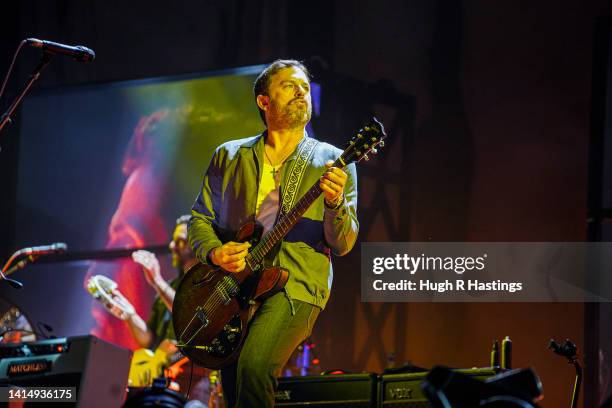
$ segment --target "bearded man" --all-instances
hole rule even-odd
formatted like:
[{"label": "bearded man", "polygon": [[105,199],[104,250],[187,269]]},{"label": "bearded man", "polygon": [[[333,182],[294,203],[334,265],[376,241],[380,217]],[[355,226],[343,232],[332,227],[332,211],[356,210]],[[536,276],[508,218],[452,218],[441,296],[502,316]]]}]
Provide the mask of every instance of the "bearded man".
[{"label": "bearded man", "polygon": [[[312,106],[308,71],[300,62],[293,60],[277,60],[262,71],[254,83],[255,100],[267,129],[258,136],[227,142],[217,148],[204,178],[201,191],[192,209],[192,218],[189,224],[189,242],[199,262],[220,267],[226,271],[237,273],[243,271],[250,244],[226,240],[244,223],[255,220],[263,225],[264,233],[270,230],[279,218],[286,191],[297,191],[297,200],[317,181],[324,192],[283,239],[271,262],[289,270],[289,279],[283,290],[262,302],[250,322],[247,336],[238,360],[221,371],[223,388],[228,407],[273,407],[278,375],[295,348],[310,335],[315,321],[329,298],[332,278],[331,254],[341,256],[349,252],[355,243],[358,231],[356,177],[355,164],[350,164],[344,170],[331,165],[343,152],[329,144],[316,141],[307,135],[305,128],[311,117]],[[311,146],[305,169],[297,183],[288,173],[306,144]]]}]

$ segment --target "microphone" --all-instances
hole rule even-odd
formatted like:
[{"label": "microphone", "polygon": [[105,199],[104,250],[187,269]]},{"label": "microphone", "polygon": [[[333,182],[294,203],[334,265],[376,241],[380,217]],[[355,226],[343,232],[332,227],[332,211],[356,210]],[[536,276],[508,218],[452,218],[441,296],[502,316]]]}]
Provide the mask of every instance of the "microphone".
[{"label": "microphone", "polygon": [[30,247],[19,250],[16,256],[20,256],[27,255],[25,256],[36,255],[43,255],[66,252],[67,248],[67,244],[60,242],[58,243],[54,243],[50,245]]},{"label": "microphone", "polygon": [[562,344],[557,343],[553,338],[549,342],[548,348],[553,350],[554,353],[564,357],[571,361],[575,359],[577,354],[578,350],[577,346],[570,339],[566,339]]},{"label": "microphone", "polygon": [[[14,253],[4,267],[0,271],[0,280],[6,280],[14,289],[20,289],[24,286],[22,283],[6,276],[16,271],[24,268],[27,264],[36,260],[39,256],[43,255],[66,252],[68,246],[64,243],[54,243],[54,244],[43,246],[30,247],[21,249]],[[24,255],[27,257],[21,260],[8,270],[8,268],[14,260]]]},{"label": "microphone", "polygon": [[29,38],[24,41],[29,45],[38,48],[40,48],[47,53],[56,54],[60,54],[68,56],[80,62],[87,62],[95,60],[95,54],[93,50],[83,46],[71,46],[50,41],[35,39],[37,38]]}]

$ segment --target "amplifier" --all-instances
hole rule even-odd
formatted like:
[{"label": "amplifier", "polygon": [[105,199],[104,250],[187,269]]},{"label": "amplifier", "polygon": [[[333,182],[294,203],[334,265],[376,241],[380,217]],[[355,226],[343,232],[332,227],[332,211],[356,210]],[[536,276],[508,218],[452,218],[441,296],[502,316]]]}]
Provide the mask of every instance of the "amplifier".
[{"label": "amplifier", "polygon": [[310,408],[331,407],[354,407],[365,408],[376,407],[377,383],[377,374],[363,373],[365,374],[348,374],[292,377],[281,377],[275,395],[275,407],[302,407],[306,406]]},{"label": "amplifier", "polygon": [[89,335],[66,338],[58,338],[29,343],[9,344],[0,344],[0,386],[14,385],[16,386],[77,387],[77,406],[91,408],[99,407],[105,408],[122,406],[125,398],[127,381],[131,358],[131,351],[119,347]]},{"label": "amplifier", "polygon": [[[408,408],[419,408],[434,407],[428,401],[427,397],[423,393],[420,386],[423,379],[427,376],[428,372],[423,372],[419,373],[389,374],[384,374],[380,376],[379,394],[379,407]],[[499,373],[490,368],[473,368],[471,369],[458,369],[453,371],[466,375],[476,379],[483,380],[494,376]]]}]

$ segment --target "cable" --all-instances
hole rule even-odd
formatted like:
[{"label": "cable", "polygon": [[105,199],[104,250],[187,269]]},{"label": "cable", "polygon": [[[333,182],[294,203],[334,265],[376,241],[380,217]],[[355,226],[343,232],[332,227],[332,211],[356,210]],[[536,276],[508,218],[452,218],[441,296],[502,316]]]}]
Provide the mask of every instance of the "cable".
[{"label": "cable", "polygon": [[194,365],[193,360],[190,359],[190,374],[187,391],[186,395],[186,399],[189,400],[190,393],[192,384],[193,376],[193,371]]},{"label": "cable", "polygon": [[21,41],[14,55],[10,66],[5,77],[1,88],[0,89],[0,100],[2,96],[11,73],[13,69],[16,58],[24,44],[26,43],[26,40],[22,40],[24,41]]}]

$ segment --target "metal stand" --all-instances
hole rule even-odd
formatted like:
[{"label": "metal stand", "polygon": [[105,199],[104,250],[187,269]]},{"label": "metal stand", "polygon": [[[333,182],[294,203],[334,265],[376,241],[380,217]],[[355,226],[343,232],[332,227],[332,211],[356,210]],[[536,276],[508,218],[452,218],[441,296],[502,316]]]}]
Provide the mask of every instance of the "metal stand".
[{"label": "metal stand", "polygon": [[31,75],[26,85],[15,99],[11,104],[7,110],[0,118],[0,133],[6,124],[11,122],[11,117],[25,95],[29,90],[32,86],[35,81],[39,78],[42,71],[51,61],[53,56],[51,53],[44,52],[38,65],[34,70]]},{"label": "metal stand", "polygon": [[567,339],[560,345],[552,339],[551,339],[548,347],[553,350],[554,353],[564,357],[568,360],[568,363],[574,366],[576,374],[570,408],[576,408],[577,406],[580,393],[580,389],[582,381],[583,370],[578,360],[577,354],[578,350],[575,344],[569,339]]},{"label": "metal stand", "polygon": [[574,365],[576,373],[575,383],[574,386],[571,403],[571,408],[575,408],[577,407],[581,384],[582,380],[583,372],[582,368],[578,361],[576,357],[574,359],[569,361],[569,362]]}]

